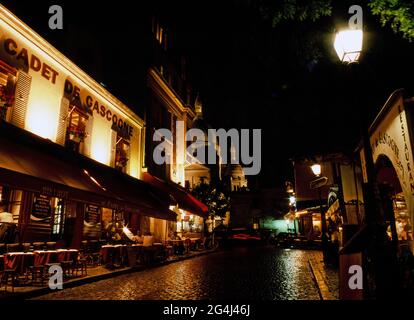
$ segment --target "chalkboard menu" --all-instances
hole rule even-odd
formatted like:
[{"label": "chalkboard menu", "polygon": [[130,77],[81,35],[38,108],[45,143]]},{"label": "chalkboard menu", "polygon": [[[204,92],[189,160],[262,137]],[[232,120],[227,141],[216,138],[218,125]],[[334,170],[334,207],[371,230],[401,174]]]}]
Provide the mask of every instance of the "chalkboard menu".
[{"label": "chalkboard menu", "polygon": [[49,197],[41,195],[36,195],[34,198],[33,207],[31,216],[31,220],[36,221],[42,222],[46,222],[50,219],[52,212],[51,202]]},{"label": "chalkboard menu", "polygon": [[97,206],[91,205],[86,205],[85,208],[85,220],[87,223],[94,224],[99,224],[101,221],[101,208]]}]

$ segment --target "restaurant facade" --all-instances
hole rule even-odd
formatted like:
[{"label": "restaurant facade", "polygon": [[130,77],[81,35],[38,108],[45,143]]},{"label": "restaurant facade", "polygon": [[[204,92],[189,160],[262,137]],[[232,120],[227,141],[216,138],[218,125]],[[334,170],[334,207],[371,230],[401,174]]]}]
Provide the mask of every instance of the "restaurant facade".
[{"label": "restaurant facade", "polygon": [[176,221],[177,215],[169,209],[169,196],[142,180],[145,136],[144,121],[121,102],[6,9],[0,5],[0,146],[0,214],[3,221],[13,226],[13,231],[4,232],[2,242],[58,241],[64,246],[78,247],[83,239],[100,239],[105,233],[105,228],[113,221],[121,221],[135,233],[153,232],[157,225],[167,225],[167,221]]},{"label": "restaurant facade", "polygon": [[[406,98],[403,88],[392,93],[375,120],[369,129],[372,154],[375,166],[377,182],[380,186],[388,186],[390,199],[392,202],[392,212],[387,212],[386,207],[384,213],[387,226],[387,231],[388,237],[392,240],[398,241],[400,245],[405,244],[414,253],[413,238],[414,200],[414,176],[413,172],[414,168],[412,140],[413,142],[413,114],[410,106],[412,106],[412,100]],[[363,179],[366,183],[370,178],[367,174],[365,168],[365,159],[362,147],[360,153],[363,172]]]}]

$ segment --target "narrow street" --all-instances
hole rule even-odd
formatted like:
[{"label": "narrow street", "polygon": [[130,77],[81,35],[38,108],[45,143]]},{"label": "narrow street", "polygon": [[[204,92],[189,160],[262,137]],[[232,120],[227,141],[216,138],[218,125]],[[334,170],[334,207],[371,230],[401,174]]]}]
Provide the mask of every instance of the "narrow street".
[{"label": "narrow street", "polygon": [[265,247],[258,247],[240,247],[203,256],[140,272],[125,275],[53,293],[36,298],[44,300],[93,300],[182,300],[221,299],[287,300],[301,299],[314,300],[319,298],[318,290],[312,278],[307,259],[312,251],[282,249],[271,246]]}]

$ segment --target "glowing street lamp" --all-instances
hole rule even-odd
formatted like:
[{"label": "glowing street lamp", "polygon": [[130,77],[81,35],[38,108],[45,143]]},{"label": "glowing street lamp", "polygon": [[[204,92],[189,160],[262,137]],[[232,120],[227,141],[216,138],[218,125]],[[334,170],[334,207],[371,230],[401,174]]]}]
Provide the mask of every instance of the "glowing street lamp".
[{"label": "glowing street lamp", "polygon": [[360,56],[362,50],[363,38],[363,31],[358,29],[353,30],[352,29],[348,30],[339,31],[336,35],[334,43],[334,47],[337,54],[341,62],[348,63],[352,63],[357,62]]},{"label": "glowing street lamp", "polygon": [[318,177],[320,176],[321,172],[321,165],[319,164],[313,164],[311,167],[311,169],[314,175]]},{"label": "glowing street lamp", "polygon": [[292,194],[289,198],[289,205],[291,206],[295,206],[296,204],[296,197],[293,195]]},{"label": "glowing street lamp", "polygon": [[326,253],[328,246],[327,230],[326,215],[323,207],[322,196],[321,188],[326,184],[328,180],[327,177],[320,177],[321,173],[321,165],[316,163],[311,166],[311,169],[313,173],[317,178],[317,179],[311,182],[310,187],[318,189],[318,193],[320,206],[321,224],[322,228],[322,232],[321,236],[322,244],[323,260],[326,261]]}]

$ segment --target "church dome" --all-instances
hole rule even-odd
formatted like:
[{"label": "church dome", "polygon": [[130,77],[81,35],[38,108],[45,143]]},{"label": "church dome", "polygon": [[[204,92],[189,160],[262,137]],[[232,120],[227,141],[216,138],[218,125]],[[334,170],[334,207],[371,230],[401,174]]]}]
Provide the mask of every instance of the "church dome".
[{"label": "church dome", "polygon": [[227,166],[226,175],[226,176],[231,177],[236,180],[244,180],[245,178],[244,170],[240,164],[230,164]]}]

